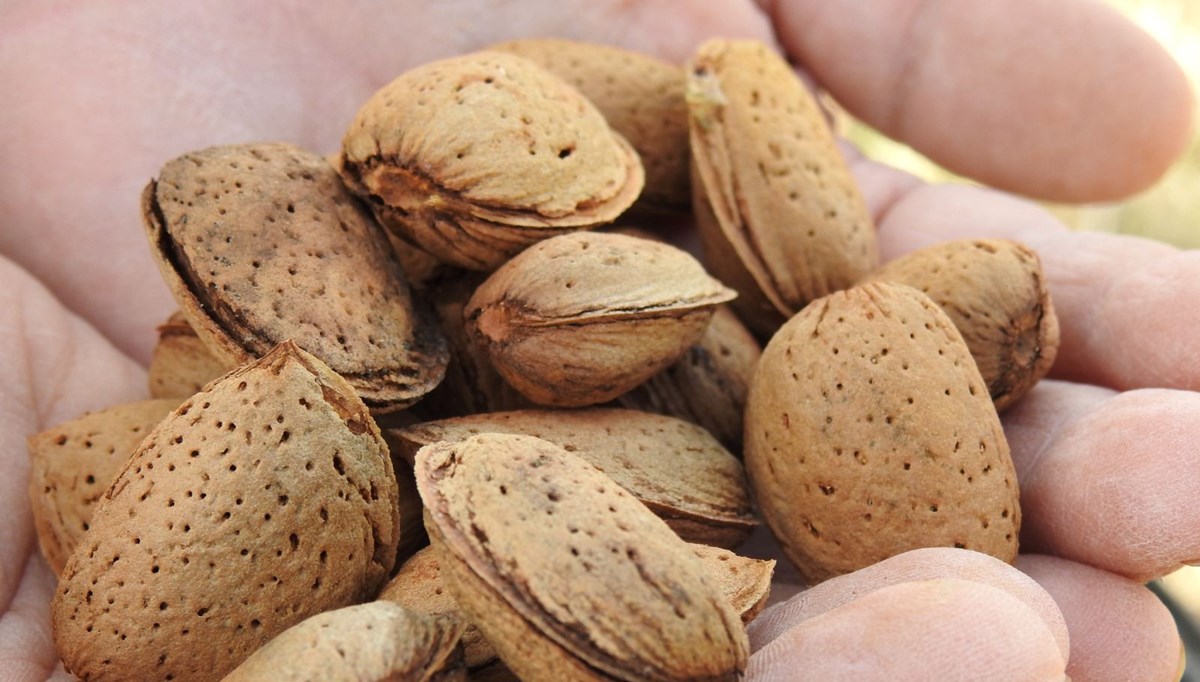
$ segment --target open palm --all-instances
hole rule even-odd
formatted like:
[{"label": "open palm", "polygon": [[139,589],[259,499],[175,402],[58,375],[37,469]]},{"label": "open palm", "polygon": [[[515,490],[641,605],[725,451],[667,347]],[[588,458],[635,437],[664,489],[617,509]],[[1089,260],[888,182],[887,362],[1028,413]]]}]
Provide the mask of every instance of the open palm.
[{"label": "open palm", "polygon": [[[680,62],[707,36],[750,37],[775,43],[855,114],[965,174],[1017,193],[1073,201],[1117,198],[1150,184],[1183,147],[1190,117],[1190,94],[1180,72],[1159,48],[1105,7],[1087,0],[1013,0],[1003,3],[920,0],[778,0],[531,1],[471,0],[317,3],[237,3],[8,2],[0,10],[0,361],[0,666],[2,680],[41,680],[56,674],[48,611],[54,578],[38,554],[27,499],[25,436],[89,410],[145,397],[144,368],[156,326],[174,306],[159,280],[139,225],[138,191],[165,160],[196,147],[254,140],[287,140],[321,151],[333,150],[357,106],[379,86],[414,65],[516,37],[554,36],[612,43]],[[926,550],[823,585],[764,615],[752,629],[756,679],[948,677],[1009,679],[1062,677],[1068,638],[1073,679],[1138,676],[1163,680],[1178,669],[1179,641],[1168,616],[1139,583],[1200,557],[1200,478],[1190,474],[1200,466],[1200,369],[1192,343],[1200,332],[1200,255],[1135,239],[1068,232],[1034,205],[987,189],[927,186],[846,150],[878,223],[885,258],[951,238],[991,236],[1015,238],[1040,251],[1062,322],[1063,343],[1054,380],[1044,382],[1004,419],[1022,489],[1025,551],[1019,566],[1046,591],[1007,568],[955,550]]]}]

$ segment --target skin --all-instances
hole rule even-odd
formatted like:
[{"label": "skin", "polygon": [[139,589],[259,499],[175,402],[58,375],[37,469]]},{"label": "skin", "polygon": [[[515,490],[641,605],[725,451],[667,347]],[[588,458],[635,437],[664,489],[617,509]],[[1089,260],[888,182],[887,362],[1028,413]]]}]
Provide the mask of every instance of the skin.
[{"label": "skin", "polygon": [[[1118,198],[1151,184],[1179,154],[1189,135],[1192,96],[1179,69],[1156,44],[1101,3],[1080,0],[1012,0],[1006,3],[903,0],[730,0],[714,4],[681,0],[515,3],[472,1],[365,3],[238,3],[64,2],[5,2],[0,10],[0,179],[0,372],[0,586],[0,666],[13,681],[64,677],[50,638],[48,608],[54,580],[37,551],[27,500],[26,436],[90,410],[145,397],[145,361],[160,323],[173,307],[138,228],[137,196],[164,160],[196,147],[258,139],[289,140],[323,152],[334,149],[357,106],[394,75],[420,63],[520,36],[549,35],[611,43],[680,61],[712,34],[771,41],[859,116],[953,168],[997,187],[1038,197],[1079,201]],[[1199,467],[1200,373],[1192,350],[1200,325],[1195,309],[1200,263],[1196,255],[1133,238],[1071,233],[1026,200],[987,189],[929,186],[845,150],[876,218],[885,258],[951,238],[994,236],[1021,239],[1040,252],[1062,322],[1063,344],[1054,376],[1004,417],[1023,491],[1025,549],[1057,557],[1025,557],[1018,563],[1043,589],[1006,566],[943,549],[905,558],[899,574],[860,572],[763,615],[772,625],[756,634],[751,679],[903,679],[930,675],[974,679],[1116,679],[1138,669],[1149,679],[1172,679],[1179,666],[1179,636],[1141,582],[1200,557],[1199,481],[1179,474]],[[1114,648],[1114,633],[1140,633]]]}]

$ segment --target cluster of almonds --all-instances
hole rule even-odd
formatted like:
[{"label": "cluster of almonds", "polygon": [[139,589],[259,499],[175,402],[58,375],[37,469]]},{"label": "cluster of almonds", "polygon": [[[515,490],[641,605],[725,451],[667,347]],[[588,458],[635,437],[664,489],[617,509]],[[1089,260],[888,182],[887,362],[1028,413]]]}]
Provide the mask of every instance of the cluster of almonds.
[{"label": "cluster of almonds", "polygon": [[[981,241],[945,244],[879,268],[873,225],[817,105],[786,63],[762,44],[715,40],[701,46],[686,70],[609,47],[536,39],[428,64],[400,76],[367,101],[346,133],[341,153],[329,159],[287,144],[224,145],[169,161],[141,198],[148,238],[181,311],[162,326],[150,373],[151,400],[92,414],[31,437],[31,494],[41,549],[61,579],[52,607],[55,640],[68,670],[85,680],[241,680],[738,679],[749,657],[744,624],[765,605],[774,563],[732,554],[763,517],[805,579],[819,581],[921,546],[957,546],[1015,559],[1020,512],[1013,468],[997,415],[1046,373],[1057,348],[1057,326],[1035,254],[1017,243]],[[704,262],[637,229],[598,230],[629,214],[642,223],[675,221],[691,207],[698,227]]]}]

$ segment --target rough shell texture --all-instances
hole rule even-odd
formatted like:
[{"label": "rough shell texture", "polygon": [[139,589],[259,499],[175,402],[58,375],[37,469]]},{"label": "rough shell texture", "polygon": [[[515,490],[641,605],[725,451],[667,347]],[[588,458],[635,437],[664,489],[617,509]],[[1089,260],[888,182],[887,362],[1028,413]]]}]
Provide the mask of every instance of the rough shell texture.
[{"label": "rough shell texture", "polygon": [[376,93],[360,110],[343,139],[342,173],[351,190],[370,199],[382,223],[443,261],[473,269],[491,269],[527,245],[568,228],[586,228],[611,222],[634,202],[644,183],[643,169],[631,145],[611,130],[597,109],[574,88],[528,60],[506,53],[480,52],[425,64],[402,75]]},{"label": "rough shell texture", "polygon": [[311,617],[281,633],[253,654],[225,678],[223,682],[259,682],[263,680],[278,682],[442,682],[468,679],[457,644],[463,626],[460,620],[426,615],[387,601],[376,601],[325,612]]},{"label": "rough shell texture", "polygon": [[624,407],[673,416],[702,426],[735,454],[741,452],[744,409],[752,375],[761,353],[761,346],[728,306],[720,306],[716,310],[701,339],[687,350],[677,362],[639,386],[617,398],[618,403]]},{"label": "rough shell texture", "polygon": [[533,61],[576,88],[596,106],[614,130],[626,138],[638,153],[645,171],[645,187],[638,202],[654,208],[685,209],[690,206],[688,115],[685,97],[685,73],[681,67],[641,54],[609,46],[559,39],[525,39],[499,44],[488,49],[512,53]]},{"label": "rough shell texture", "polygon": [[176,311],[158,328],[159,340],[153,351],[148,374],[149,391],[152,398],[169,398],[180,402],[200,391],[207,384],[233,368],[219,360],[209,351],[180,311]]},{"label": "rough shell texture", "polygon": [[701,45],[691,63],[688,87],[696,212],[707,263],[716,276],[739,291],[738,309],[747,325],[759,335],[768,336],[784,321],[810,301],[850,285],[877,266],[878,252],[874,228],[866,205],[834,141],[820,108],[788,64],[762,42],[713,40]]},{"label": "rough shell texture", "polygon": [[770,592],[771,581],[776,561],[751,558],[738,555],[727,549],[700,544],[692,544],[692,550],[709,568],[710,572],[718,581],[721,589],[736,612],[740,614],[743,623],[748,623],[756,617],[765,606]]},{"label": "rough shell texture", "polygon": [[412,462],[420,447],[440,441],[460,441],[481,433],[499,433],[535,436],[565,448],[606,474],[653,511],[686,541],[734,547],[741,543],[757,525],[742,464],[699,426],[670,417],[624,409],[593,408],[582,410],[531,410],[482,414],[425,423],[391,432],[400,456]]},{"label": "rough shell texture", "polygon": [[174,400],[149,400],[119,406],[83,416],[29,437],[30,469],[29,490],[39,545],[52,570],[58,574],[89,527],[94,505],[107,489],[142,439],[180,403]]},{"label": "rough shell texture", "polygon": [[168,162],[142,195],[146,228],[164,278],[198,335],[221,362],[234,367],[262,355],[284,340],[292,340],[346,378],[372,410],[387,411],[405,407],[429,391],[442,378],[447,360],[446,346],[431,319],[414,305],[402,273],[380,228],[342,185],[338,176],[322,157],[287,144],[252,144],[216,147],[190,153]]},{"label": "rough shell texture", "polygon": [[1002,411],[1014,403],[1048,372],[1056,357],[1060,339],[1058,322],[1037,254],[1024,245],[1009,240],[963,240],[950,242],[922,249],[890,262],[870,275],[866,281],[889,281],[917,288],[927,295],[945,311],[964,338],[978,366],[998,411]]},{"label": "rough shell texture", "polygon": [[52,606],[55,642],[68,670],[86,680],[139,679],[217,680],[272,637],[308,616],[372,598],[386,581],[395,560],[397,543],[396,485],[386,447],[365,406],[345,381],[292,343],[284,343],[258,361],[230,373],[166,417],[141,444],[95,508],[89,532],[65,566]]},{"label": "rough shell texture", "polygon": [[748,658],[748,643],[741,621],[693,551],[660,520],[606,476],[581,459],[546,441],[526,436],[485,434],[457,443],[441,443],[425,447],[417,457],[417,482],[427,509],[426,523],[448,586],[468,617],[477,624],[512,671],[525,680],[589,680],[637,677],[664,680],[739,680]]},{"label": "rough shell texture", "polygon": [[467,331],[473,342],[484,348],[499,373],[523,395],[538,404],[563,407],[596,404],[613,399],[673,363],[702,336],[716,306],[732,299],[736,294],[708,275],[697,261],[684,251],[653,241],[612,233],[577,233],[545,240],[514,258],[491,275],[477,290],[466,306]]},{"label": "rough shell texture", "polygon": [[957,546],[983,552],[1011,563],[1016,556],[1020,514],[1016,476],[997,414],[963,339],[939,307],[914,288],[877,282],[817,300],[783,326],[767,346],[753,381],[747,410],[745,462],[760,511],[787,553],[810,583],[849,572],[911,549],[929,546]]},{"label": "rough shell texture", "polygon": [[[462,617],[460,609],[452,594],[445,587],[437,557],[432,547],[426,547],[408,559],[379,595],[377,599],[392,601],[410,610],[431,615]],[[467,668],[475,669],[490,664],[497,658],[494,650],[475,625],[469,624],[463,629],[461,638]]]}]

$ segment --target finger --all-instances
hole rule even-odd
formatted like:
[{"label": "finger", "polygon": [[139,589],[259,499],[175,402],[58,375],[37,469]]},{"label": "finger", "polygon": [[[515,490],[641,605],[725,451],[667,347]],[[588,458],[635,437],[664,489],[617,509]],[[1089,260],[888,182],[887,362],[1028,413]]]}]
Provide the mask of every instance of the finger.
[{"label": "finger", "polygon": [[46,680],[66,680],[75,679],[60,670],[54,673],[59,660],[52,638],[48,607],[55,587],[55,577],[43,560],[31,556],[25,565],[18,589],[10,602],[0,612],[0,670],[4,671],[3,679],[15,682],[42,682]]},{"label": "finger", "polygon": [[1071,635],[1071,652],[1067,672],[1071,679],[1100,682],[1136,679],[1159,680],[1178,680],[1182,672],[1182,644],[1172,616],[1155,595],[1142,585],[1104,571],[1066,560],[1046,556],[1028,555],[1019,558],[1017,565],[1046,589],[1061,609]]},{"label": "finger", "polygon": [[926,548],[906,552],[855,572],[820,583],[786,602],[769,608],[752,621],[748,628],[752,651],[761,648],[779,637],[790,628],[835,609],[875,591],[906,582],[940,579],[954,579],[975,582],[1001,590],[1020,600],[1041,617],[1057,643],[1062,657],[1066,658],[1070,649],[1066,625],[1051,597],[1032,580],[1002,561],[978,552],[948,548]]},{"label": "finger", "polygon": [[1200,562],[1200,510],[1194,502],[1200,498],[1200,478],[1190,474],[1200,468],[1200,394],[1162,389],[1147,389],[1117,394],[1090,386],[1043,381],[1003,417],[1020,486],[1022,515],[1021,546],[1023,551],[1049,553],[1142,581],[1166,574],[1184,563]]},{"label": "finger", "polygon": [[1062,201],[1091,201],[1117,199],[1151,185],[1184,150],[1190,133],[1192,97],[1185,75],[1163,47],[1104,3],[1087,0],[1011,0],[1007,2],[938,2],[931,0],[889,0],[866,3],[849,0],[759,0],[773,16],[781,43],[849,110],[888,135],[903,140],[946,167],[990,185],[1033,196]]},{"label": "finger", "polygon": [[[1200,251],[1182,251],[1168,245],[1137,237],[1069,231],[1038,206],[1003,194],[979,188],[923,185],[911,190],[892,203],[881,217],[879,229],[881,251],[886,260],[927,245],[953,239],[989,237],[1015,239],[1038,251],[1061,327],[1061,345],[1052,376],[1122,389],[1156,387],[1200,390],[1200,362],[1196,362],[1195,340],[1200,330]],[[887,191],[888,183],[881,183],[871,191]]]},{"label": "finger", "polygon": [[975,582],[953,579],[901,583],[883,588],[796,625],[751,656],[746,679],[759,681],[776,680],[1062,680],[1066,663],[1055,637],[1037,612],[1006,591]]},{"label": "finger", "polygon": [[0,609],[10,602],[30,554],[36,552],[29,502],[27,436],[88,411],[142,398],[146,394],[145,371],[110,345],[91,328],[66,310],[40,285],[9,261],[0,258],[0,349],[0,375],[7,379],[0,387],[0,467],[3,471],[0,483]]}]

